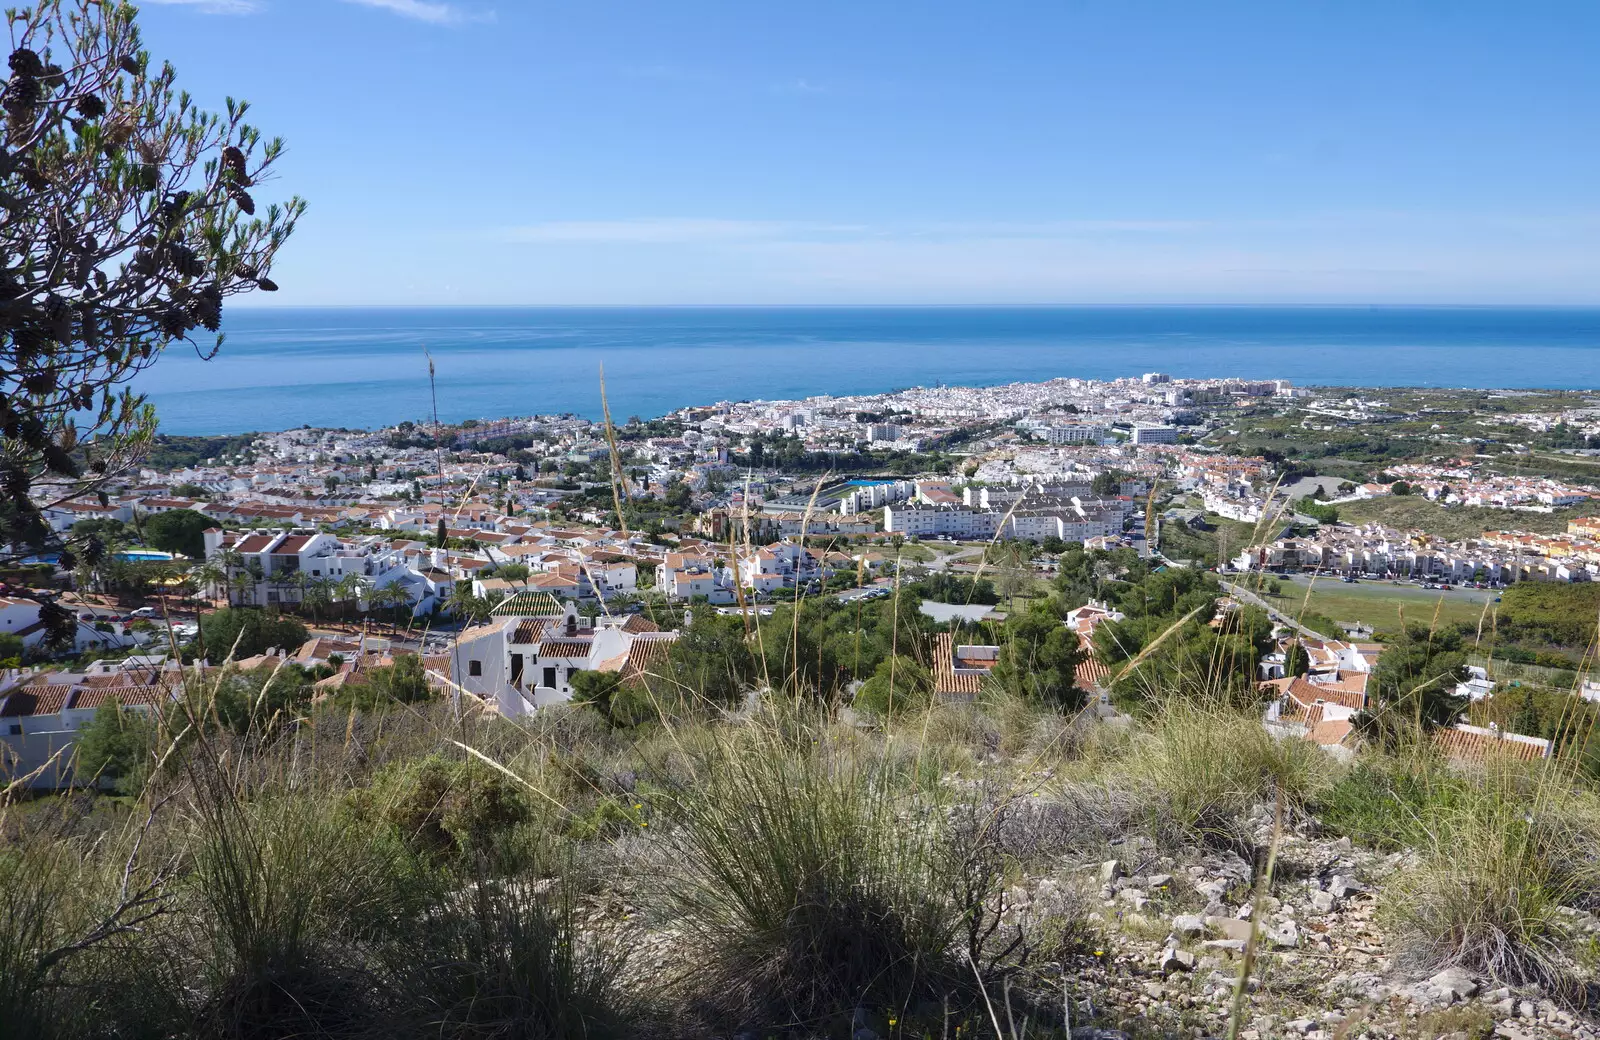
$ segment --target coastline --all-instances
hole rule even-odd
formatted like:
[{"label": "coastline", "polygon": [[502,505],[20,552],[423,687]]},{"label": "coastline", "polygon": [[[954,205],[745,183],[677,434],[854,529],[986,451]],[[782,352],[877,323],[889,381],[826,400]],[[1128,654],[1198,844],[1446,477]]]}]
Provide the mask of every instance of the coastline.
[{"label": "coastline", "polygon": [[1156,369],[1192,379],[1272,373],[1304,385],[1513,388],[1533,371],[1553,390],[1600,388],[1600,308],[1336,306],[1264,307],[882,307],[240,308],[223,325],[229,340],[216,360],[203,363],[192,352],[173,348],[134,388],[149,393],[168,434],[215,435],[305,425],[378,427],[432,416],[424,345],[437,363],[439,413],[444,420],[562,412],[599,417],[599,367],[604,364],[613,415],[646,417],[717,399],[798,399],[818,394],[882,393],[914,385],[994,385],[1069,376],[1106,380]]}]

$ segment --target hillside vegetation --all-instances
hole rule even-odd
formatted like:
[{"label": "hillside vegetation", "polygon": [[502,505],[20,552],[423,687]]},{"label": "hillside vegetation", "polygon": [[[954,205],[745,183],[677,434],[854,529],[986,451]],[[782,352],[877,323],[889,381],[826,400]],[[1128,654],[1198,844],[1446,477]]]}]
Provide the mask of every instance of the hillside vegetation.
[{"label": "hillside vegetation", "polygon": [[1485,530],[1515,529],[1537,533],[1565,533],[1569,519],[1592,514],[1596,507],[1576,507],[1547,513],[1475,507],[1444,507],[1420,496],[1387,496],[1368,500],[1339,503],[1338,508],[1341,521],[1352,524],[1376,522],[1404,529],[1417,529],[1451,540],[1481,537]]},{"label": "hillside vegetation", "polygon": [[[847,613],[785,619],[745,638],[736,624],[697,628],[683,642],[707,658],[672,660],[643,684],[516,722],[453,707],[400,678],[316,705],[274,694],[271,680],[193,679],[177,711],[142,730],[112,707],[96,719],[98,763],[120,773],[126,797],[82,795],[10,802],[0,828],[0,1017],[11,1036],[328,1037],[1075,1036],[1088,1027],[1150,1035],[1210,1035],[1304,1019],[1351,1036],[1487,1035],[1498,1022],[1553,1036],[1583,1026],[1600,928],[1600,802],[1567,760],[1449,768],[1425,737],[1392,722],[1375,748],[1344,764],[1306,741],[1268,735],[1246,681],[1261,633],[1199,625],[1216,590],[1193,570],[1107,578],[1105,557],[1066,565],[1053,594],[1096,586],[1130,615],[1113,629],[1115,687],[1136,712],[1125,724],[1104,723],[1072,693],[1075,660],[1040,605],[1009,623],[1001,666],[975,705],[930,704],[914,603],[880,604],[858,642]],[[1400,700],[1456,650],[1421,632],[1378,682]],[[852,710],[840,676],[858,669],[883,687]],[[774,690],[752,703],[740,690],[765,671]],[[730,675],[711,664],[725,654],[745,655]]]}]

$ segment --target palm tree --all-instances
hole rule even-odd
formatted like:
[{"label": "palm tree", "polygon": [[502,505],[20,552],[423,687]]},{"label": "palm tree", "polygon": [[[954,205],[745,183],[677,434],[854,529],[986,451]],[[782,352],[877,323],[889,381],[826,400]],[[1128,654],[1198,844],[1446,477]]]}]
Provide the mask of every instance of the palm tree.
[{"label": "palm tree", "polygon": [[218,550],[211,559],[212,564],[221,570],[222,578],[217,584],[223,589],[224,596],[232,603],[232,592],[236,586],[242,594],[243,585],[234,580],[244,568],[244,557],[232,546],[227,546]]},{"label": "palm tree", "polygon": [[457,618],[464,622],[469,622],[473,619],[477,598],[472,591],[471,582],[462,581],[455,583],[446,601],[446,606]]},{"label": "palm tree", "polygon": [[190,571],[190,576],[198,592],[204,595],[209,599],[212,595],[214,589],[225,586],[228,579],[227,572],[215,562],[208,561]]},{"label": "palm tree", "polygon": [[312,576],[306,571],[297,569],[289,573],[280,580],[282,586],[296,590],[296,602],[303,614],[306,604],[307,592],[313,581]]},{"label": "palm tree", "polygon": [[370,598],[373,606],[383,608],[393,608],[410,603],[410,597],[406,590],[397,583],[392,582],[371,591]]},{"label": "palm tree", "polygon": [[353,573],[343,576],[333,587],[334,598],[341,603],[357,602],[361,599],[367,586],[366,578]]},{"label": "palm tree", "polygon": [[330,577],[314,576],[306,584],[302,591],[302,602],[310,605],[314,618],[319,616],[319,607],[327,604],[331,601],[336,584]]}]

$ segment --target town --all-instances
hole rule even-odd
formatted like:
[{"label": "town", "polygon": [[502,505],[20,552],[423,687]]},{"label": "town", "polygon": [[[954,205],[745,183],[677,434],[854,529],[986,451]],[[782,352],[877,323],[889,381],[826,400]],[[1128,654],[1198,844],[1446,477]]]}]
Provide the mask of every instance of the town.
[{"label": "town", "polygon": [[[1581,479],[1600,420],[1594,401],[1527,392],[1469,395],[1522,411],[1477,411],[1451,392],[1330,390],[1296,387],[1283,380],[1188,380],[1150,373],[1106,383],[1071,378],[1008,386],[916,388],[875,396],[718,403],[613,425],[568,415],[401,425],[377,431],[302,429],[235,438],[164,440],[110,492],[41,504],[43,517],[68,551],[13,557],[1,613],[9,665],[0,694],[9,772],[44,787],[69,781],[73,736],[108,698],[153,708],[174,696],[183,665],[315,669],[314,697],[329,697],[410,656],[431,688],[512,718],[582,695],[586,672],[637,685],[698,613],[755,620],[818,598],[848,604],[941,589],[961,603],[922,597],[947,634],[929,668],[936,697],[971,696],[998,657],[1007,624],[1059,586],[1066,553],[1137,562],[1119,577],[1185,568],[1208,574],[1218,597],[1213,625],[1245,606],[1266,612],[1272,632],[1248,672],[1276,680],[1296,645],[1336,664],[1305,669],[1268,712],[1276,726],[1289,702],[1329,723],[1355,716],[1384,641],[1406,638],[1405,620],[1471,619],[1482,662],[1460,676],[1460,733],[1518,661],[1579,670],[1582,646],[1485,645],[1484,619],[1515,616],[1501,592],[1531,582],[1575,587],[1600,573],[1599,490]],[[1094,639],[1099,622],[1124,620],[1096,591],[1067,604],[1059,623],[1077,634],[1082,691],[1109,704],[1134,680],[1108,681],[1119,656]],[[202,637],[205,613],[219,609],[294,618],[294,644],[221,646]],[[1377,424],[1395,439],[1373,462],[1326,454],[1335,436]],[[45,623],[50,603],[66,608],[66,625]],[[1494,526],[1461,529],[1465,517],[1493,517]]]}]

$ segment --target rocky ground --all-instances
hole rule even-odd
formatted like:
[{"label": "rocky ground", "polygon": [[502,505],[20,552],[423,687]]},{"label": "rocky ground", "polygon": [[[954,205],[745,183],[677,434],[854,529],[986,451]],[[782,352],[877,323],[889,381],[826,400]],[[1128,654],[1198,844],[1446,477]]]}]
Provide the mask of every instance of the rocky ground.
[{"label": "rocky ground", "polygon": [[[1376,921],[1380,888],[1405,862],[1404,853],[1382,854],[1352,846],[1351,842],[1286,833],[1281,843],[1270,892],[1261,898],[1260,937],[1242,1014],[1244,1040],[1278,1037],[1336,1038],[1381,1037],[1600,1038],[1600,1022],[1592,1006],[1583,1010],[1531,986],[1513,989],[1458,969],[1420,975],[1399,970]],[[1032,925],[1086,905],[1088,920],[1102,940],[1094,967],[1062,974],[1062,982],[1079,1018],[1135,1036],[1224,1036],[1250,931],[1257,887],[1253,865],[1235,853],[1199,852],[1177,857],[1160,854],[1149,840],[1132,836],[1114,847],[1117,858],[1091,862],[1064,861],[1054,871],[1028,876],[1011,890],[1012,914]],[[1600,918],[1573,910],[1574,926],[1594,941],[1600,937]],[[1271,842],[1271,815],[1264,808],[1253,821],[1259,843]]]},{"label": "rocky ground", "polygon": [[[1035,958],[1016,978],[1015,993],[1069,1014],[1071,1040],[1225,1037],[1260,888],[1254,864],[1236,852],[1196,849],[1174,854],[1144,835],[1128,834],[1090,848],[1036,855],[1005,891],[1004,919],[1034,938]],[[1513,988],[1459,969],[1418,973],[1399,968],[1378,921],[1384,883],[1407,864],[1407,854],[1377,852],[1317,834],[1315,821],[1301,821],[1298,830],[1282,832],[1270,887],[1259,896],[1260,932],[1242,1010],[1242,1040],[1447,1037],[1453,1040],[1600,1040],[1600,1018],[1592,986],[1586,1007],[1531,986]],[[632,891],[611,889],[590,898],[585,915],[591,927],[620,936],[632,953],[628,969],[634,986],[655,984],[684,967],[680,933],[658,920]],[[1258,849],[1272,845],[1273,813],[1263,805],[1246,822]],[[1600,917],[1572,910],[1573,927],[1592,947],[1600,947]],[[855,1031],[857,1040],[874,1040],[887,1031],[879,1021]]]}]

